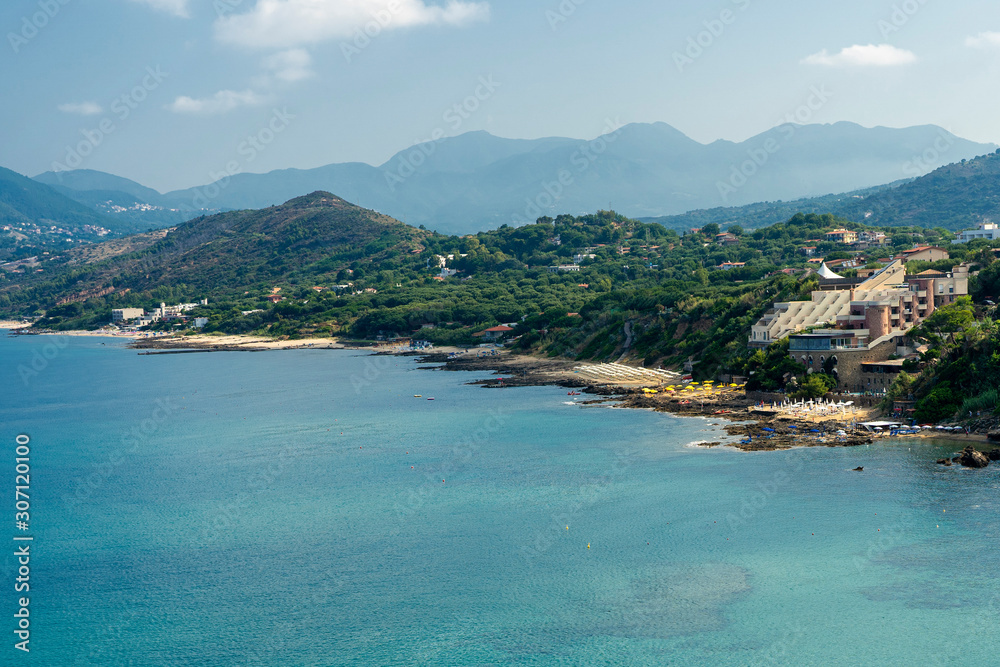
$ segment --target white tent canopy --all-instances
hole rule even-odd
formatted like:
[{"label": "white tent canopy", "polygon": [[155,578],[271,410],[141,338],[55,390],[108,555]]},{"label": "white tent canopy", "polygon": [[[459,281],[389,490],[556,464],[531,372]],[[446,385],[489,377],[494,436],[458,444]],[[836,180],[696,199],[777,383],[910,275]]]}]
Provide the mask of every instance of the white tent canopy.
[{"label": "white tent canopy", "polygon": [[823,261],[817,273],[821,278],[826,279],[841,279],[844,277],[833,272]]}]

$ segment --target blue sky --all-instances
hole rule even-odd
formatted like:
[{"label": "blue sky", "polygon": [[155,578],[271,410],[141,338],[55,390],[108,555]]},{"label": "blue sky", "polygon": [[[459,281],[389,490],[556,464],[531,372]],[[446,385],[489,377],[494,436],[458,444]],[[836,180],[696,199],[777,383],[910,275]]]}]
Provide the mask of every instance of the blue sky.
[{"label": "blue sky", "polygon": [[[128,177],[162,191],[206,183],[234,164],[248,173],[349,161],[380,164],[397,151],[435,135],[484,130],[503,137],[596,137],[611,119],[622,123],[665,121],[700,142],[746,139],[794,116],[806,123],[852,122],[897,127],[933,123],[971,140],[1000,143],[996,109],[1000,106],[1000,6],[986,0],[842,0],[836,3],[777,0],[652,1],[562,0],[7,0],[0,6],[0,59],[5,87],[0,113],[0,165],[31,175],[62,165],[96,169]],[[802,112],[814,89],[824,91],[825,102]],[[247,137],[256,137],[258,147],[246,152]]]}]

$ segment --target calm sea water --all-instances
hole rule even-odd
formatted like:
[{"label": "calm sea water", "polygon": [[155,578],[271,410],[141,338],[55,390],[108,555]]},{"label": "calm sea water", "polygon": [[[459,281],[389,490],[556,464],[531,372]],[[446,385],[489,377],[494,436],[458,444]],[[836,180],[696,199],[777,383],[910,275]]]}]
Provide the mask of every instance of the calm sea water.
[{"label": "calm sea water", "polygon": [[[999,467],[975,472],[932,465],[954,447],[903,441],[847,450],[822,448],[755,454],[691,447],[692,442],[723,438],[712,421],[577,405],[559,388],[486,390],[465,385],[474,375],[419,369],[415,361],[328,350],[140,356],[111,338],[0,337],[0,345],[0,531],[4,625],[0,664],[76,665],[988,665],[1000,656]],[[14,440],[21,432],[31,437],[31,653],[14,651],[13,535]]]}]

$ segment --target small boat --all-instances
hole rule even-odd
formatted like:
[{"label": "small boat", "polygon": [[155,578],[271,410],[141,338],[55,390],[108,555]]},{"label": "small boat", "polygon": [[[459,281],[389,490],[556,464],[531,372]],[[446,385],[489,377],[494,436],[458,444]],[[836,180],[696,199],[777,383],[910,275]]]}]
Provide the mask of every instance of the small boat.
[{"label": "small boat", "polygon": [[567,395],[572,396],[576,396],[581,395],[581,392],[573,391],[567,393]]},{"label": "small boat", "polygon": [[431,401],[436,400],[432,397],[431,397],[426,400]]},{"label": "small boat", "polygon": [[413,396],[419,398],[423,396],[419,394],[415,394],[417,395],[415,395]]}]

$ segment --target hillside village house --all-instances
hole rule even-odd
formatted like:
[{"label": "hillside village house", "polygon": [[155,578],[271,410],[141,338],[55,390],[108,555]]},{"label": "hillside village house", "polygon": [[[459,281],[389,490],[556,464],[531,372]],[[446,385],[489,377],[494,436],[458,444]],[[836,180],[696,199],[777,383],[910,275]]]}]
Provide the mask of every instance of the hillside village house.
[{"label": "hillside village house", "polygon": [[502,340],[514,330],[513,328],[505,325],[501,325],[492,327],[480,332],[474,333],[473,336],[481,338],[487,341],[493,342]]},{"label": "hillside village house", "polygon": [[840,277],[823,264],[819,270],[820,289],[812,292],[809,301],[775,303],[753,327],[748,343],[751,348],[763,348],[785,337],[789,337],[789,355],[806,366],[808,372],[829,371],[850,391],[870,391],[872,387],[863,375],[863,364],[884,362],[894,355],[905,356],[913,351],[906,334],[936,309],[968,294],[969,267],[961,264],[948,273],[929,270],[916,275],[907,275],[904,260],[896,260],[866,279]]},{"label": "hillside village house", "polygon": [[961,231],[956,239],[952,243],[966,243],[975,239],[985,239],[989,241],[1000,239],[1000,226],[994,223],[979,223],[975,229]]},{"label": "hillside village house", "polygon": [[854,231],[843,229],[839,229],[827,232],[825,236],[827,241],[848,244],[852,244],[858,242],[858,233]]},{"label": "hillside village house", "polygon": [[937,261],[951,258],[949,254],[944,248],[932,246],[919,246],[909,250],[904,251],[896,257],[905,261]]},{"label": "hillside village house", "polygon": [[889,244],[890,240],[884,232],[871,231],[865,230],[858,233],[858,240],[852,244],[855,249],[859,250],[863,250],[875,247],[883,246]]}]

